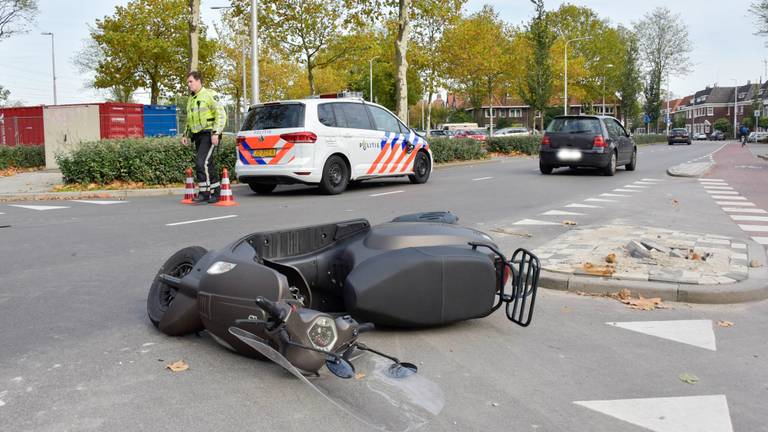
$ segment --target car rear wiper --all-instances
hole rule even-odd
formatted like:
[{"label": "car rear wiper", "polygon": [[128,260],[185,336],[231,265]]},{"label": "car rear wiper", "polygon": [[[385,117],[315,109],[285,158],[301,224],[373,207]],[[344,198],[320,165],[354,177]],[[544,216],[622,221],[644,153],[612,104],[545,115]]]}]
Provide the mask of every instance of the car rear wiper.
[{"label": "car rear wiper", "polygon": [[576,131],[571,131],[568,133],[573,134],[581,134],[590,132],[590,130],[578,130]]}]

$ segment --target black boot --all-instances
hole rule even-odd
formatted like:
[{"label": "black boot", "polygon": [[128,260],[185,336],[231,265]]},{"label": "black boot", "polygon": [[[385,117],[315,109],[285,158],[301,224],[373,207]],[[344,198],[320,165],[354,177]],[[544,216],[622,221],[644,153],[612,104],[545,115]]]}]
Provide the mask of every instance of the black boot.
[{"label": "black boot", "polygon": [[194,205],[195,204],[205,204],[209,202],[210,198],[210,193],[208,192],[200,192],[193,200]]},{"label": "black boot", "polygon": [[220,188],[214,188],[212,194],[211,192],[209,199],[206,201],[210,204],[214,204],[220,201]]}]

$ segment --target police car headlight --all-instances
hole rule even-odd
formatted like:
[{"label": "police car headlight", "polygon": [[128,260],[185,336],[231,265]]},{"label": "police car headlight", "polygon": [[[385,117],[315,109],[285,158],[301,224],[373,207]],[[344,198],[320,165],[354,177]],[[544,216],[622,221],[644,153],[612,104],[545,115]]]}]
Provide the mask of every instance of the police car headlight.
[{"label": "police car headlight", "polygon": [[207,274],[212,275],[219,275],[227,272],[235,268],[237,264],[222,261],[218,261],[211,265],[206,272]]}]

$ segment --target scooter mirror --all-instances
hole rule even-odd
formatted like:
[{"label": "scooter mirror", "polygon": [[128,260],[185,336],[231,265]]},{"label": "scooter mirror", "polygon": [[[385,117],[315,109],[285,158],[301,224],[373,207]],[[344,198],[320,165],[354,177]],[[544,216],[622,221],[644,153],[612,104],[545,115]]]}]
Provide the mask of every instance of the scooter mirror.
[{"label": "scooter mirror", "polygon": [[340,378],[347,379],[352,378],[355,374],[355,370],[353,365],[348,361],[342,358],[338,357],[334,357],[328,356],[326,360],[326,365],[329,370],[335,375]]},{"label": "scooter mirror", "polygon": [[418,367],[411,363],[404,362],[392,364],[389,368],[387,373],[390,377],[399,379],[407,377],[417,373]]}]

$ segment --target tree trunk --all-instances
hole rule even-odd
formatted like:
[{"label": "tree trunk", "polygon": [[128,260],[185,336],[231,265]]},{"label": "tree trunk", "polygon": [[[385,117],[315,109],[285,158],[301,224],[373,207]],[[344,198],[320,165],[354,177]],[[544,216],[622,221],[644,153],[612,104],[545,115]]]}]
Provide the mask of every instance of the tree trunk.
[{"label": "tree trunk", "polygon": [[194,71],[199,70],[199,62],[198,58],[199,44],[200,7],[200,0],[189,0],[190,13],[189,24],[189,45],[190,49],[189,70]]},{"label": "tree trunk", "polygon": [[151,100],[150,104],[155,105],[159,104],[158,103],[159,93],[159,85],[158,80],[152,78],[150,82]]},{"label": "tree trunk", "polygon": [[307,61],[307,68],[308,80],[310,95],[315,95],[315,87],[313,69],[314,71],[314,65],[311,64],[311,61]]},{"label": "tree trunk", "polygon": [[410,21],[410,12],[411,0],[399,0],[399,8],[398,31],[397,39],[395,43],[397,76],[396,77],[396,109],[398,117],[406,123],[408,120],[408,106],[407,73],[408,67],[407,54],[408,42],[410,35],[411,26]]}]

